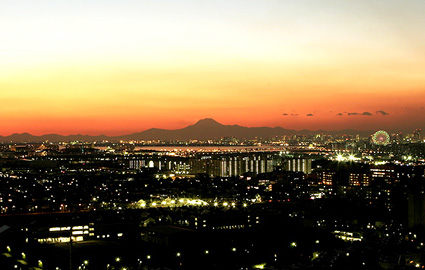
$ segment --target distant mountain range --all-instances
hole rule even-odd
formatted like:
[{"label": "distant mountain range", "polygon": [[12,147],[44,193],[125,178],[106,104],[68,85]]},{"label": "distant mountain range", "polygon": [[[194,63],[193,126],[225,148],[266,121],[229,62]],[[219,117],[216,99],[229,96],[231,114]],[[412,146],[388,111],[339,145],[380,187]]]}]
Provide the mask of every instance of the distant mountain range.
[{"label": "distant mountain range", "polygon": [[373,131],[342,130],[338,131],[328,131],[320,130],[316,131],[304,130],[299,131],[287,129],[280,127],[245,127],[237,125],[223,125],[210,118],[200,120],[194,124],[181,129],[170,130],[153,128],[137,133],[119,136],[108,136],[104,135],[96,136],[78,134],[65,136],[56,134],[48,134],[39,136],[35,136],[27,133],[17,133],[7,136],[0,136],[0,142],[40,142],[49,141],[53,142],[66,141],[81,141],[122,140],[162,140],[166,141],[177,140],[186,140],[195,139],[199,140],[216,139],[224,137],[234,137],[244,139],[248,139],[261,138],[265,139],[277,136],[292,135],[298,134],[301,135],[307,135],[320,133],[334,135],[340,135],[342,134],[367,136],[373,134]]}]

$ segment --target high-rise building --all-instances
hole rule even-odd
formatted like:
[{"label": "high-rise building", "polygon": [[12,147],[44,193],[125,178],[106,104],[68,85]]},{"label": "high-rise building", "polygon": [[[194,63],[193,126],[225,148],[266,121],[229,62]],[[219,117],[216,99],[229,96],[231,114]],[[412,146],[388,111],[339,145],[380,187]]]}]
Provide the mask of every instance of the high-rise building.
[{"label": "high-rise building", "polygon": [[396,175],[394,165],[387,164],[385,165],[375,165],[370,167],[370,172],[372,181],[373,180],[383,180],[388,183],[392,184],[394,180]]},{"label": "high-rise building", "polygon": [[322,171],[318,173],[319,183],[320,183],[324,185],[333,185],[333,179],[336,172],[330,171]]},{"label": "high-rise building", "polygon": [[410,194],[408,198],[408,224],[409,228],[421,226],[425,226],[425,195],[421,194]]},{"label": "high-rise building", "polygon": [[297,158],[295,159],[289,159],[284,161],[285,167],[287,171],[298,172],[302,172],[305,174],[310,174],[311,172],[311,167],[312,161],[311,159]]},{"label": "high-rise building", "polygon": [[365,173],[350,173],[349,176],[349,185],[352,186],[369,186],[370,182],[370,178],[369,174]]}]

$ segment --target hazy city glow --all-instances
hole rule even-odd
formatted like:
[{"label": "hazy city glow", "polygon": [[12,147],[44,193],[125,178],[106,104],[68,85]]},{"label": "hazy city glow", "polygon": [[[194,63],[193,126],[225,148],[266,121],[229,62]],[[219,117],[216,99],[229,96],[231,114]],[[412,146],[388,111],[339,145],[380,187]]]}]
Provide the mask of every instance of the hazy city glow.
[{"label": "hazy city glow", "polygon": [[79,133],[116,135],[139,131],[152,127],[167,128],[181,128],[202,118],[211,117],[225,124],[238,124],[246,126],[280,126],[293,129],[362,129],[411,130],[424,127],[425,71],[425,17],[425,3],[419,0],[374,2],[366,1],[241,1],[215,1],[206,3],[197,1],[80,1],[62,2],[46,0],[42,1],[12,1],[0,5],[0,85],[3,104],[0,108],[2,135],[8,135],[14,132],[29,132],[34,134],[55,133],[68,134]]}]

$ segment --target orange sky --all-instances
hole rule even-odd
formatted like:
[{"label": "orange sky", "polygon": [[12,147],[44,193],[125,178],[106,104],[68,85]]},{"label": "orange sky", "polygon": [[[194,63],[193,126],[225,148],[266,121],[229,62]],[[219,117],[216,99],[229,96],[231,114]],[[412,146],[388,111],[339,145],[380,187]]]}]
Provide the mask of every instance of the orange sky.
[{"label": "orange sky", "polygon": [[424,104],[425,96],[425,2],[416,0],[400,1],[388,1],[385,5],[368,1],[321,1],[320,5],[315,1],[219,1],[202,5],[195,1],[127,1],[94,1],[89,4],[83,1],[61,4],[51,0],[44,0],[36,4],[29,1],[18,1],[2,5],[0,12],[0,87],[2,104],[0,108],[1,136],[23,131],[38,135],[49,133],[72,134],[76,133],[117,135],[140,131],[153,127],[174,129],[183,127],[203,118],[210,117],[224,124],[237,124],[247,126],[280,126],[291,129],[334,130],[350,128],[368,130],[410,131],[416,128],[425,128]]}]

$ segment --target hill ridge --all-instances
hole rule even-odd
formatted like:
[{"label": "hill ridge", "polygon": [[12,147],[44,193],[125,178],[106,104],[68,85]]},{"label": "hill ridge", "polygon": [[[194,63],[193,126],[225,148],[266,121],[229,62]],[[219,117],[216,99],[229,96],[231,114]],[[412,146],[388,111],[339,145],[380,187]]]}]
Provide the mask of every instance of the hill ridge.
[{"label": "hill ridge", "polygon": [[64,141],[88,141],[111,140],[164,140],[168,141],[175,140],[189,140],[194,139],[198,140],[217,139],[225,137],[234,137],[242,139],[248,139],[261,138],[265,139],[279,136],[300,134],[298,135],[308,135],[320,133],[333,135],[340,134],[352,134],[369,135],[373,133],[372,131],[360,131],[349,129],[338,131],[323,131],[325,130],[312,131],[304,129],[299,131],[295,130],[287,129],[278,126],[274,127],[246,127],[235,124],[233,125],[225,125],[218,122],[212,118],[204,118],[199,120],[194,124],[178,129],[169,129],[151,128],[140,132],[124,135],[117,136],[95,135],[88,135],[78,134],[72,135],[46,134],[38,136],[32,135],[28,133],[17,133],[7,136],[0,136],[0,142],[38,142],[49,141],[53,142]]}]

